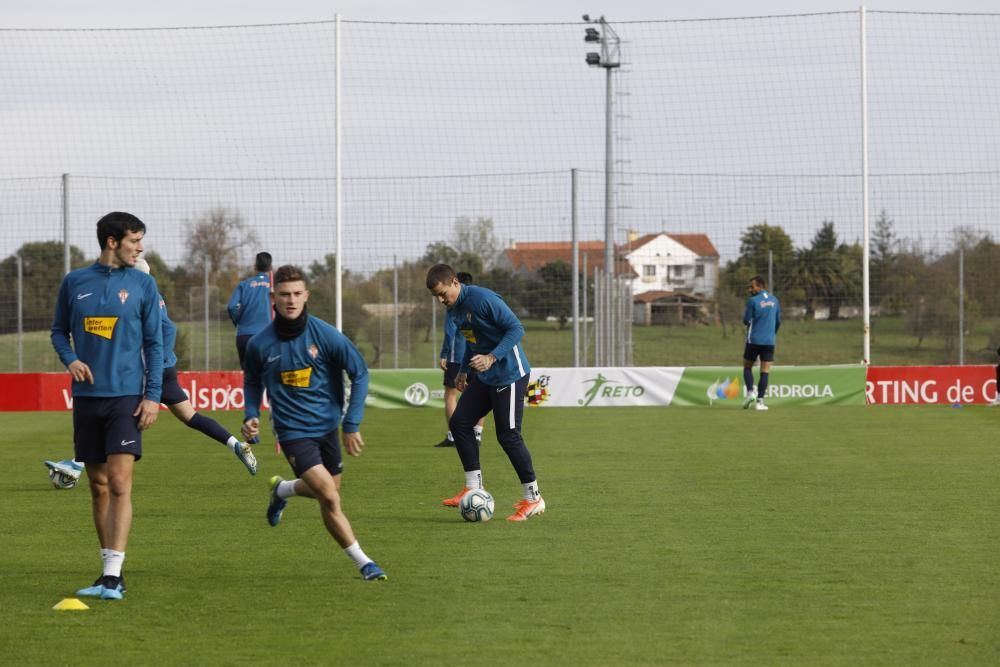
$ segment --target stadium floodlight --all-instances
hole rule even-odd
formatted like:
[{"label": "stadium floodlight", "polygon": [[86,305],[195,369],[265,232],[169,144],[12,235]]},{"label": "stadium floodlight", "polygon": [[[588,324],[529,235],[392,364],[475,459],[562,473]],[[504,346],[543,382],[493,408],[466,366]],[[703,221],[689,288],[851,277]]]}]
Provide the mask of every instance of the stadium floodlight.
[{"label": "stadium floodlight", "polygon": [[[606,288],[602,291],[607,298],[611,298],[615,278],[614,259],[614,235],[613,130],[613,71],[620,66],[620,38],[603,16],[595,20],[589,20],[589,15],[584,15],[584,21],[600,26],[600,30],[593,27],[586,28],[584,40],[588,43],[596,42],[601,44],[601,53],[591,52],[586,55],[587,65],[593,67],[606,68],[606,129],[605,162],[605,271]],[[608,365],[612,365],[614,345],[612,325],[610,315],[604,325],[604,362]],[[605,311],[610,314],[612,310],[610,300]]]}]

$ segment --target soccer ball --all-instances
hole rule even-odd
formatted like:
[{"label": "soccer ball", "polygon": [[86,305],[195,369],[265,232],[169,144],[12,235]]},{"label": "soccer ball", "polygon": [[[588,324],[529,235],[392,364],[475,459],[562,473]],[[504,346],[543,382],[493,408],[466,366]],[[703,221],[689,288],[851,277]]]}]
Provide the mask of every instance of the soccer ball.
[{"label": "soccer ball", "polygon": [[475,522],[483,522],[488,521],[493,517],[495,505],[494,498],[489,492],[484,489],[476,489],[468,491],[461,499],[459,506],[460,512],[462,516],[466,521]]},{"label": "soccer ball", "polygon": [[55,488],[64,490],[74,488],[78,482],[78,478],[75,478],[69,475],[54,469],[50,469],[48,474],[50,481]]}]

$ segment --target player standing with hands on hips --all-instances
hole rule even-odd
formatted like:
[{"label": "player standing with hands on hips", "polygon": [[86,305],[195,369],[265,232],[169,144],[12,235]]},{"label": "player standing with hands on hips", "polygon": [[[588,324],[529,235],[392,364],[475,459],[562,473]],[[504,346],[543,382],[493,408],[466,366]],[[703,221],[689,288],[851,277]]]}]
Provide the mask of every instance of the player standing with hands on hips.
[{"label": "player standing with hands on hips", "polygon": [[524,329],[515,314],[497,294],[488,289],[474,285],[463,285],[452,268],[444,263],[430,267],[426,277],[426,285],[432,295],[449,308],[467,342],[465,355],[455,383],[461,394],[449,424],[465,473],[465,485],[457,495],[442,501],[445,506],[457,507],[463,495],[470,490],[484,488],[474,427],[489,412],[493,412],[496,435],[522,483],[523,499],[516,505],[514,514],[507,517],[507,521],[524,521],[545,511],[546,505],[540,493],[530,454],[521,435],[524,401],[530,377],[530,367],[521,345]]},{"label": "player standing with hands on hips", "polygon": [[131,213],[111,212],[97,222],[97,236],[102,251],[96,264],[67,273],[60,286],[50,338],[57,354],[72,376],[73,414],[75,459],[85,463],[91,492],[92,511],[104,571],[92,586],[78,590],[76,595],[120,601],[126,589],[122,569],[133,516],[132,491],[134,463],[142,457],[142,433],[154,424],[159,413],[163,367],[163,350],[159,293],[154,278],[133,268],[143,249],[145,224]]},{"label": "player standing with hands on hips", "polygon": [[[777,332],[781,325],[780,304],[777,298],[766,289],[766,280],[758,274],[752,278],[748,288],[750,296],[747,300],[743,321],[747,330],[746,343],[744,353],[744,379],[746,393],[743,408],[748,409],[753,403],[756,410],[767,410],[764,400],[769,380],[769,371],[773,361]],[[758,386],[754,388],[753,367],[758,357],[760,361],[760,373]]]},{"label": "player standing with hands on hips", "polygon": [[[274,429],[282,450],[297,477],[286,481],[277,476],[272,478],[267,517],[270,526],[277,526],[289,497],[298,495],[317,499],[326,529],[357,567],[365,580],[385,580],[387,575],[362,550],[342,509],[340,490],[343,465],[337,428],[342,426],[344,449],[352,456],[359,456],[365,444],[359,431],[368,387],[368,370],[363,358],[351,341],[330,324],[307,313],[308,292],[306,277],[298,267],[282,266],[274,274],[274,320],[250,340],[246,351],[244,375],[245,417],[242,432],[248,439],[258,437],[260,408],[264,388],[268,391]],[[350,397],[345,411],[344,371],[351,380]]]}]

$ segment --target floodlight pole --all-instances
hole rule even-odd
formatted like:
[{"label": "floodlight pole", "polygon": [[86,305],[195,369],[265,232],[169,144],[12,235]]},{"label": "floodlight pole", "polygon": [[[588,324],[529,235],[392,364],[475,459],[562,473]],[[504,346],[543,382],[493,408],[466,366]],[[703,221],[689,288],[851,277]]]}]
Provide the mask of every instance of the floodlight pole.
[{"label": "floodlight pole", "polygon": [[613,365],[614,329],[610,317],[612,312],[613,286],[615,277],[614,254],[614,193],[613,170],[614,165],[613,146],[613,70],[620,67],[620,38],[603,16],[592,21],[587,14],[583,16],[584,21],[599,25],[601,29],[587,28],[584,42],[599,42],[601,46],[601,53],[588,53],[586,59],[587,64],[593,67],[603,67],[606,71],[606,123],[605,166],[605,282],[604,296],[607,301],[607,307],[604,311],[607,320],[601,324],[605,332],[603,350],[599,349],[604,365]]}]

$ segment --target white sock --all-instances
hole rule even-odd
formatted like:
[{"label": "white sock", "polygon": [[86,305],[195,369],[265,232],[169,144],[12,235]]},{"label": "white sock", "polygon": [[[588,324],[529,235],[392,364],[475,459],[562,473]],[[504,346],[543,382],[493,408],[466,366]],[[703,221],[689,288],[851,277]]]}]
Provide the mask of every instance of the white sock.
[{"label": "white sock", "polygon": [[111,550],[102,547],[100,550],[101,561],[102,563],[102,569],[106,560],[107,562],[108,555]]},{"label": "white sock", "polygon": [[368,563],[373,561],[364,552],[359,545],[358,541],[355,541],[354,543],[344,549],[344,553],[350,558],[359,569]]},{"label": "white sock", "polygon": [[532,482],[523,484],[523,496],[525,500],[536,501],[541,497],[539,492],[537,480]]},{"label": "white sock", "polygon": [[111,576],[120,577],[123,563],[125,556],[125,552],[121,552],[108,549],[104,561],[103,576]]},{"label": "white sock", "polygon": [[449,430],[447,433],[447,440],[450,442],[454,442],[454,438],[452,432]]},{"label": "white sock", "polygon": [[230,436],[226,443],[230,450],[235,451],[237,445],[240,441],[234,436]]},{"label": "white sock", "polygon": [[465,487],[469,489],[479,489],[483,488],[482,475],[481,470],[465,471]]},{"label": "white sock", "polygon": [[478,425],[474,426],[473,430],[475,435],[477,439],[481,439],[483,431],[483,427]]},{"label": "white sock", "polygon": [[295,482],[298,480],[285,480],[280,482],[277,488],[277,494],[279,498],[285,499],[297,495],[295,491]]}]

